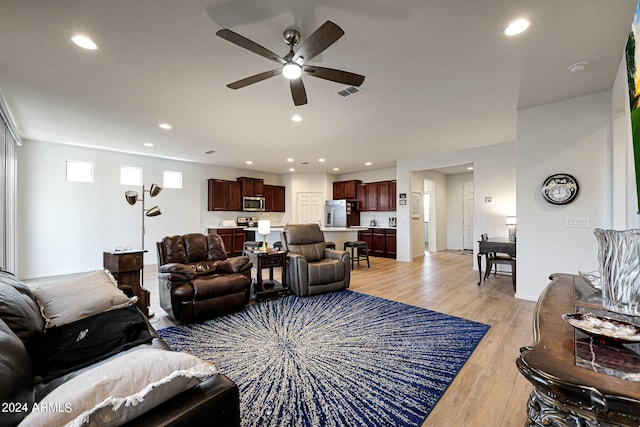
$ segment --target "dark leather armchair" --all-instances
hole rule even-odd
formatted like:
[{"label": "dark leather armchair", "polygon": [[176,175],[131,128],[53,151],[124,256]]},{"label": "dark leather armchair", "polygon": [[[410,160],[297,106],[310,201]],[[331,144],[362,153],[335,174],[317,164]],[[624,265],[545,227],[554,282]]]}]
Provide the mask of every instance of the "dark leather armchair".
[{"label": "dark leather armchair", "polygon": [[227,258],[223,241],[218,234],[193,234],[169,236],[157,243],[160,306],[175,320],[186,322],[206,319],[243,308],[250,300],[251,272],[252,264],[246,256],[242,256]]},{"label": "dark leather armchair", "polygon": [[282,234],[283,249],[288,252],[287,283],[292,292],[299,296],[306,296],[349,288],[350,278],[350,261],[349,252],[327,249],[323,233],[318,224],[310,223],[308,224],[296,224],[286,225]]}]

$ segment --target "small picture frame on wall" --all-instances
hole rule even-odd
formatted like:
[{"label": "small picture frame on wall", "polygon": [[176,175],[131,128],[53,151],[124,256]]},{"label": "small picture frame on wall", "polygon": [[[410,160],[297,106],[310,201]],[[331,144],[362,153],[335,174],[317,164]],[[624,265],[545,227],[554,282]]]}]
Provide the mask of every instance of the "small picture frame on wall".
[{"label": "small picture frame on wall", "polygon": [[420,194],[421,193],[413,191],[411,195],[411,211],[412,219],[419,219],[420,217]]}]

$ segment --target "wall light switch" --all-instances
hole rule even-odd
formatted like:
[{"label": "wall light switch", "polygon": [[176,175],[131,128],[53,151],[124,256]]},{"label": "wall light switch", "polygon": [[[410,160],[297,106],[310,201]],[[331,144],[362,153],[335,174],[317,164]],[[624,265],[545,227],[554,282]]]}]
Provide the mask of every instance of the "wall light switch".
[{"label": "wall light switch", "polygon": [[589,217],[567,217],[565,223],[565,227],[572,228],[589,228],[590,226],[590,222]]}]

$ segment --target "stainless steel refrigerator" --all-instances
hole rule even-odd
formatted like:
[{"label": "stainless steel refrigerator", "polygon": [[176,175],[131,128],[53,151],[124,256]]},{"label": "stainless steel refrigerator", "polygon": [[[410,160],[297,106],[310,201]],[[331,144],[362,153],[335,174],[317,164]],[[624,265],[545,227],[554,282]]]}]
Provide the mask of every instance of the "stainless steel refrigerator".
[{"label": "stainless steel refrigerator", "polygon": [[356,201],[342,200],[327,200],[325,204],[325,223],[326,227],[341,227],[356,226],[360,224],[360,216],[357,207]]}]

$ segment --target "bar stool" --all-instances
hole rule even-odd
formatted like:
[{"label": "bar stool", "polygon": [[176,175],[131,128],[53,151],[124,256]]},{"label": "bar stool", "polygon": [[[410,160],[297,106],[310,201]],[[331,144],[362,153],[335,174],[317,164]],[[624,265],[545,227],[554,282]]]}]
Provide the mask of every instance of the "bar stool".
[{"label": "bar stool", "polygon": [[336,248],[336,244],[333,242],[329,241],[324,243],[326,243],[326,248],[329,249],[334,249]]},{"label": "bar stool", "polygon": [[[364,241],[348,241],[344,243],[344,248],[345,252],[349,247],[351,250],[351,268],[353,271],[355,261],[360,265],[360,259],[366,259],[367,263],[367,267],[370,268],[369,255],[368,244]],[[354,258],[354,249],[356,249],[357,254]]]},{"label": "bar stool", "polygon": [[245,241],[243,244],[243,255],[248,255],[248,252],[251,252],[255,250],[259,250],[261,249],[263,244],[262,242],[254,241]]}]

